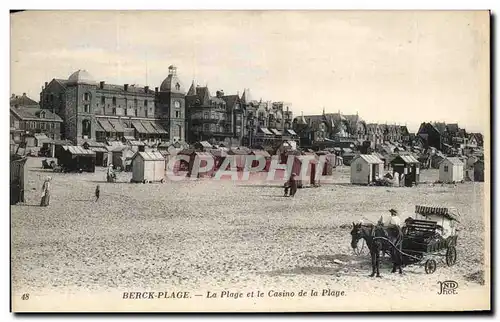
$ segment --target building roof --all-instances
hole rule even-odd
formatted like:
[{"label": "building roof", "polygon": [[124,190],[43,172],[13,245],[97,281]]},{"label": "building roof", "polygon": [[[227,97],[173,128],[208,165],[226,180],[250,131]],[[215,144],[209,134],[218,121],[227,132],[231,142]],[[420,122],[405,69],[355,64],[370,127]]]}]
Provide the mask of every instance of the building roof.
[{"label": "building roof", "polygon": [[451,208],[442,207],[438,207],[426,206],[416,205],[415,208],[415,213],[420,214],[424,216],[431,215],[437,215],[459,222],[460,216],[460,215],[456,208],[450,207]]},{"label": "building roof", "polygon": [[454,165],[462,165],[463,167],[464,163],[459,159],[461,158],[455,157],[448,157],[444,159],[447,160],[453,164]]},{"label": "building roof", "polygon": [[186,95],[187,96],[195,96],[196,94],[196,88],[194,82],[194,80],[193,80],[189,89]]},{"label": "building roof", "polygon": [[152,95],[155,93],[153,90],[149,89],[146,92],[146,87],[141,85],[135,84],[128,85],[126,91],[124,85],[110,84],[103,83],[102,88],[104,90],[123,93],[144,93]]},{"label": "building roof", "polygon": [[165,78],[160,87],[160,91],[162,92],[166,92],[179,93],[183,94],[185,93],[185,89],[182,83],[178,77],[177,76],[177,69],[175,66],[171,65],[168,69],[169,69],[169,73],[167,77],[168,78]]},{"label": "building roof", "polygon": [[47,109],[41,109],[38,107],[28,107],[24,106],[14,107],[11,106],[10,111],[22,120],[31,120],[42,121],[51,122],[49,121],[56,122],[62,122],[62,119],[56,114]]},{"label": "building roof", "polygon": [[10,106],[38,106],[38,102],[30,98],[25,94],[27,93],[23,93],[22,97],[14,94],[13,93],[10,99]]},{"label": "building roof", "polygon": [[271,156],[267,151],[263,150],[252,150],[251,154],[255,155],[256,156],[262,156],[268,158],[272,157]]},{"label": "building roof", "polygon": [[457,123],[453,123],[455,124],[447,124],[446,126],[448,131],[453,133],[457,133],[459,131],[459,127]]},{"label": "building roof", "polygon": [[408,154],[400,154],[393,159],[391,163],[395,162],[393,161],[399,158],[401,159],[406,163],[413,164],[417,164],[421,163],[412,155]]},{"label": "building roof", "polygon": [[95,80],[92,75],[85,70],[77,70],[68,77],[68,81],[67,84],[84,84],[95,85],[97,84]]},{"label": "building roof", "polygon": [[357,158],[356,159],[360,158],[367,162],[367,163],[372,164],[379,164],[384,163],[381,159],[374,155],[370,155],[362,154]]},{"label": "building roof", "polygon": [[213,147],[209,142],[205,141],[199,141],[201,142],[197,142],[197,144],[201,145],[203,148],[212,149]]},{"label": "building roof", "polygon": [[62,146],[63,150],[67,151],[73,155],[84,156],[90,156],[94,155],[95,157],[95,152],[89,149],[84,149],[83,147],[79,146]]},{"label": "building roof", "polygon": [[164,161],[165,159],[163,155],[159,152],[155,151],[154,152],[150,151],[152,152],[138,152],[131,158],[134,159],[139,156],[145,161]]},{"label": "building roof", "polygon": [[224,95],[226,96],[222,96],[222,98],[226,103],[227,106],[232,108],[232,107],[236,106],[235,105],[239,100],[239,96],[237,95]]}]

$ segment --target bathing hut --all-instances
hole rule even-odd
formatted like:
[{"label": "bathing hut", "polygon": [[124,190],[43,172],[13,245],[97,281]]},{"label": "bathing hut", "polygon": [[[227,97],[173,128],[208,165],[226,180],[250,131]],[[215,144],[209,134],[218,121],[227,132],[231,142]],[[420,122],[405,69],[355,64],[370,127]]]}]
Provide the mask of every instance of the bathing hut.
[{"label": "bathing hut", "polygon": [[112,160],[112,154],[109,152],[106,144],[101,142],[89,141],[85,141],[81,146],[85,149],[94,151],[96,155],[96,166],[107,167],[108,165]]},{"label": "bathing hut", "polygon": [[133,150],[130,147],[123,145],[119,146],[117,146],[111,151],[112,153],[112,161],[113,167],[114,169],[118,169],[118,168],[125,171],[131,171],[132,159],[132,158],[135,154]]},{"label": "bathing hut", "polygon": [[324,163],[322,173],[323,176],[326,176],[333,175],[333,170],[336,166],[337,159],[336,161],[337,156],[333,153],[326,151],[319,151],[315,153],[318,155],[319,159],[320,160],[324,159]]},{"label": "bathing hut", "polygon": [[399,180],[404,174],[404,181],[398,180],[402,186],[410,187],[414,184],[418,184],[419,180],[420,166],[419,162],[414,156],[407,154],[397,156],[392,160],[390,164],[394,172],[399,174]]},{"label": "bathing hut", "polygon": [[194,149],[201,152],[210,152],[208,151],[214,148],[214,147],[207,141],[200,141],[193,144]]},{"label": "bathing hut", "polygon": [[484,162],[483,160],[479,160],[474,163],[474,181],[483,182],[484,182]]},{"label": "bathing hut", "polygon": [[[191,149],[186,149],[179,152],[179,155],[185,155],[189,156],[189,162],[187,168],[187,176],[190,177],[194,175],[193,171],[197,171],[197,178],[206,177],[212,177],[215,171],[215,162],[214,157],[211,153],[207,152],[202,152]],[[197,166],[198,170],[195,170]],[[180,167],[183,168],[183,166]]]},{"label": "bathing hut", "polygon": [[95,172],[96,157],[96,153],[94,151],[86,149],[80,146],[62,146],[62,150],[58,157],[58,164],[62,166],[65,171],[74,171],[79,172],[83,171],[88,172]]},{"label": "bathing hut", "polygon": [[222,164],[227,156],[228,155],[227,150],[226,148],[217,148],[215,149],[209,149],[208,152],[213,156],[215,165],[214,164],[215,169],[219,169]]},{"label": "bathing hut", "polygon": [[132,182],[162,182],[165,178],[165,159],[161,153],[157,152],[137,152],[132,159]]},{"label": "bathing hut", "polygon": [[464,164],[459,158],[453,157],[444,158],[439,167],[439,181],[445,183],[450,183],[459,182],[464,180]]},{"label": "bathing hut", "polygon": [[243,171],[244,168],[246,163],[246,156],[250,154],[251,150],[248,149],[243,147],[239,147],[237,148],[232,148],[227,152],[228,156],[228,157],[232,158],[231,162],[231,166],[236,166],[238,172],[239,171]]},{"label": "bathing hut", "polygon": [[317,179],[318,175],[316,172],[318,168],[318,161],[316,156],[312,154],[306,155],[298,155],[294,156],[294,161],[292,166],[292,170],[289,174],[294,173],[297,175],[297,179],[298,187],[303,187],[307,185],[312,185],[316,184]]},{"label": "bathing hut", "polygon": [[376,178],[383,175],[384,163],[381,159],[373,155],[360,155],[352,161],[350,168],[351,168],[351,183],[356,184],[367,185],[375,181]]},{"label": "bathing hut", "polygon": [[16,155],[11,155],[10,160],[10,204],[14,205],[20,202],[25,202],[24,194],[25,190],[24,189],[26,181],[26,164],[27,158]]},{"label": "bathing hut", "polygon": [[271,161],[271,156],[267,151],[263,150],[252,150],[250,153],[251,156],[253,156],[252,161],[252,168],[257,168],[258,164],[264,164],[264,168],[261,171],[269,172]]}]

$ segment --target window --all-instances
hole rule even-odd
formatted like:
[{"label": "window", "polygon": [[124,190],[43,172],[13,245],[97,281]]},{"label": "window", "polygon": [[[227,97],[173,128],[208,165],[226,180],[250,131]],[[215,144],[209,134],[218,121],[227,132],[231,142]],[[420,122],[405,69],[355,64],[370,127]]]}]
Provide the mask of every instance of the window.
[{"label": "window", "polygon": [[117,102],[116,97],[113,97],[112,100],[112,105],[115,106],[116,106]]},{"label": "window", "polygon": [[148,117],[148,111],[149,110],[145,109],[145,117]]},{"label": "window", "polygon": [[[90,94],[88,93],[84,93],[83,96],[83,100],[86,101],[90,100]],[[52,101],[52,96],[51,99]]]},{"label": "window", "polygon": [[44,122],[40,122],[40,125],[41,129],[45,129],[45,123]]},{"label": "window", "polygon": [[241,127],[242,126],[238,125],[236,127],[236,133],[239,134],[241,133]]},{"label": "window", "polygon": [[362,164],[360,163],[359,162],[356,166],[356,170],[357,172],[361,172],[362,170]]},{"label": "window", "polygon": [[203,123],[203,131],[205,132],[209,132],[210,130],[209,124],[205,123],[204,125]]},{"label": "window", "polygon": [[240,123],[241,119],[241,114],[236,114],[236,121],[239,121]]},{"label": "window", "polygon": [[148,106],[148,101],[146,100],[144,100],[144,107],[147,108]]},{"label": "window", "polygon": [[90,105],[89,104],[85,104],[84,107],[84,111],[85,113],[89,113],[90,111]]},{"label": "window", "polygon": [[101,99],[101,104],[105,105],[105,96],[102,96]]},{"label": "window", "polygon": [[52,103],[54,100],[54,95],[52,94],[50,94],[50,102]]},{"label": "window", "polygon": [[113,115],[116,115],[116,109],[117,108],[113,107],[112,112]]},{"label": "window", "polygon": [[216,130],[216,125],[214,124],[210,124],[210,131],[215,132]]},{"label": "window", "polygon": [[177,82],[175,86],[176,90],[180,90],[180,84],[178,83]]},{"label": "window", "polygon": [[125,116],[128,116],[128,110],[126,107],[125,110],[124,108]]},{"label": "window", "polygon": [[175,111],[175,118],[179,118],[179,111]]},{"label": "window", "polygon": [[209,119],[210,118],[209,113],[210,112],[205,112],[204,115],[203,119],[204,118],[205,119]]},{"label": "window", "polygon": [[444,172],[448,172],[449,170],[449,169],[448,165],[444,165]]},{"label": "window", "polygon": [[137,107],[134,111],[136,117],[137,115],[138,117],[138,112]]},{"label": "window", "polygon": [[53,129],[54,129],[54,123],[50,123],[50,128]]},{"label": "window", "polygon": [[134,99],[134,107],[137,107],[138,105],[138,100],[136,99]]},{"label": "window", "polygon": [[83,120],[82,123],[82,136],[88,136],[86,137],[91,138],[91,125],[89,120]]},{"label": "window", "polygon": [[40,118],[45,118],[45,111],[41,111],[40,114]]}]

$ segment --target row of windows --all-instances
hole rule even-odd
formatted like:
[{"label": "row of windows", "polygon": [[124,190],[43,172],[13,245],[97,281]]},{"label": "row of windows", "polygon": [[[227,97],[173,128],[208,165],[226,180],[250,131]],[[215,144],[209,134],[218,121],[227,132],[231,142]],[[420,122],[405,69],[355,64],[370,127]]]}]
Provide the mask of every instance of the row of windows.
[{"label": "row of windows", "polygon": [[30,122],[26,122],[26,128],[29,129],[38,129],[36,128],[43,129],[52,129],[57,128],[57,124],[53,122],[44,122],[28,121]]}]

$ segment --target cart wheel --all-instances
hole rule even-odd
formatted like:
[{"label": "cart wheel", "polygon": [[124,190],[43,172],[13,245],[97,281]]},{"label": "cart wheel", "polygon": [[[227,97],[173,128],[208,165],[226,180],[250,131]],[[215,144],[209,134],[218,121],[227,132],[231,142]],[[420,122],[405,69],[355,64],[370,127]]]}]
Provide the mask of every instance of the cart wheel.
[{"label": "cart wheel", "polygon": [[451,246],[447,248],[446,257],[446,262],[447,266],[453,266],[456,262],[457,257],[456,250],[455,246]]},{"label": "cart wheel", "polygon": [[433,274],[436,270],[437,265],[435,260],[433,259],[428,259],[425,263],[425,272],[428,274]]}]

